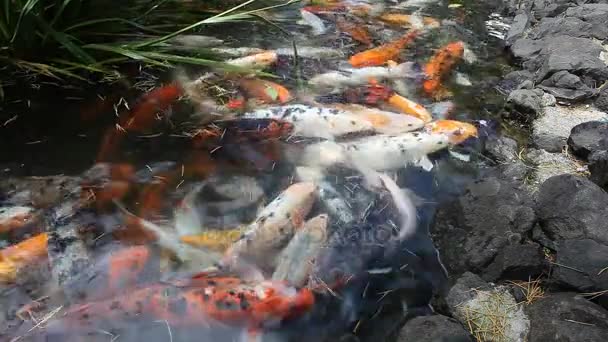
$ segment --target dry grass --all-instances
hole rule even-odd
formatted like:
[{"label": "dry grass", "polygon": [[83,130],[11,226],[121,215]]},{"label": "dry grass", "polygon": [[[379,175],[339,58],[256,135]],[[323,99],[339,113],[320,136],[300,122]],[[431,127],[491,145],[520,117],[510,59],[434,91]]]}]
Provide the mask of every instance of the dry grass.
[{"label": "dry grass", "polygon": [[507,340],[505,332],[508,326],[508,319],[510,315],[510,309],[508,304],[502,302],[503,299],[501,295],[493,292],[486,292],[488,296],[488,300],[483,301],[479,308],[475,309],[469,306],[465,307],[463,311],[465,316],[465,322],[468,329],[477,341],[494,341],[498,342]]},{"label": "dry grass", "polygon": [[599,291],[587,293],[582,293],[583,296],[588,297],[589,300],[595,299],[604,295],[608,295],[608,290],[601,290],[603,291]]},{"label": "dry grass", "polygon": [[539,277],[535,280],[523,281],[509,281],[509,283],[521,289],[524,294],[525,298],[524,305],[529,305],[540,299],[544,297],[545,292],[541,285],[541,281]]}]

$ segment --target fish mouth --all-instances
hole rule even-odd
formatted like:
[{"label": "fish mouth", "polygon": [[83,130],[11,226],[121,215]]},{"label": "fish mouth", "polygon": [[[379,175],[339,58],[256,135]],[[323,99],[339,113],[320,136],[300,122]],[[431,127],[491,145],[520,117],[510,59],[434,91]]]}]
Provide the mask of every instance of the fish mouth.
[{"label": "fish mouth", "polygon": [[430,133],[443,134],[447,135],[451,144],[457,145],[462,143],[471,138],[479,138],[478,130],[476,126],[470,123],[463,122],[452,120],[438,120],[425,126]]}]

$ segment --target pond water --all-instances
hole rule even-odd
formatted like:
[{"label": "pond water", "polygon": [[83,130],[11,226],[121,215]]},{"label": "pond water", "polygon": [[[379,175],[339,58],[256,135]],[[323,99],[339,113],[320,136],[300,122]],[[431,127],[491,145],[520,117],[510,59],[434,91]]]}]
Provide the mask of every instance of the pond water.
[{"label": "pond water", "polygon": [[[2,286],[2,340],[114,341],[299,340],[310,338],[334,340],[349,334],[368,341],[389,338],[408,317],[430,313],[429,300],[445,286],[446,275],[427,231],[437,204],[454,197],[476,175],[485,161],[479,152],[480,139],[496,130],[503,98],[493,87],[508,67],[501,40],[487,31],[501,29],[487,6],[474,1],[448,2],[430,0],[384,1],[349,1],[314,4],[296,3],[264,15],[282,29],[260,22],[211,26],[203,34],[221,39],[226,59],[244,57],[258,50],[274,51],[277,58],[263,69],[275,77],[244,77],[190,67],[164,73],[143,69],[130,70],[135,84],[100,87],[83,94],[81,89],[65,90],[59,99],[50,84],[25,83],[21,100],[7,103],[1,112],[8,118],[19,117],[4,125],[1,165],[4,173],[2,208],[27,205],[34,213],[26,228],[5,234],[4,245],[16,244],[45,231],[49,249],[29,263],[4,250],[5,263],[19,272]],[[433,114],[432,121],[446,119],[475,124],[478,137],[464,141],[445,136],[449,148],[420,150],[417,138],[438,139],[439,134],[422,121],[415,133],[396,130],[392,115],[417,119],[390,104],[395,94],[420,104]],[[352,76],[352,56],[383,44],[394,43],[415,30],[418,35],[376,66],[386,69],[389,58],[404,68],[387,80],[376,74],[338,89],[339,76],[332,76],[324,88],[310,80],[338,69],[342,78]],[[442,72],[437,90],[424,91],[434,57]],[[452,60],[437,62],[448,45],[457,43],[465,49]],[[353,126],[363,125],[362,129],[339,126],[345,112]],[[403,160],[385,150],[402,150]],[[337,119],[327,126],[325,115],[335,115]],[[49,200],[30,203],[34,195]],[[290,101],[280,101],[286,88]],[[353,119],[356,109],[365,120]],[[385,140],[363,144],[382,135]],[[366,107],[341,107],[347,103]],[[151,119],[139,118],[153,112]]]}]

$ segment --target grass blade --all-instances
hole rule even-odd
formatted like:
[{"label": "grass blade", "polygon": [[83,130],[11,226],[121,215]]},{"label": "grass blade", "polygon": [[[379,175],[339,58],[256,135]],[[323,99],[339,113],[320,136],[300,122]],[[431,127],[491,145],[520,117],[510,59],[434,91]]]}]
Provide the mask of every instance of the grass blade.
[{"label": "grass blade", "polygon": [[95,63],[95,59],[87,53],[81,48],[70,40],[70,36],[66,34],[55,31],[43,18],[37,17],[39,23],[47,33],[51,35],[58,43],[64,47],[73,55],[79,60],[86,63]]},{"label": "grass blade", "polygon": [[28,0],[22,8],[14,30],[13,35],[11,39],[11,43],[14,42],[20,28],[20,25],[22,21],[24,16],[28,15],[33,8],[37,5],[38,1],[39,0]]},{"label": "grass blade", "polygon": [[77,24],[73,25],[69,27],[64,30],[66,32],[72,31],[77,29],[102,23],[118,22],[127,24],[143,31],[159,34],[164,34],[165,32],[154,29],[148,26],[141,25],[133,21],[128,20],[121,18],[101,18],[103,19],[98,19],[81,22]]},{"label": "grass blade", "polygon": [[140,52],[121,48],[121,47],[105,45],[97,44],[90,44],[82,47],[84,48],[97,50],[109,52],[125,56],[131,59],[140,61],[159,66],[164,67],[168,67],[171,65],[164,63],[159,62],[156,60],[152,59],[145,56]]}]

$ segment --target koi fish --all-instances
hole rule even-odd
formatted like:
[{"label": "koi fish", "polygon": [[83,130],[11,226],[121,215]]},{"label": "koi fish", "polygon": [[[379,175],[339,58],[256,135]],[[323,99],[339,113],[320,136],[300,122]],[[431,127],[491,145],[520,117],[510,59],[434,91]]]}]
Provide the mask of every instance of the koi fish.
[{"label": "koi fish", "polygon": [[263,53],[268,51],[260,48],[246,47],[235,47],[237,48],[229,47],[214,47],[209,50],[215,54],[223,55],[228,57],[237,58]]},{"label": "koi fish", "polygon": [[264,208],[253,223],[247,229],[241,238],[230,247],[226,253],[228,265],[233,265],[236,259],[243,257],[247,260],[253,262],[259,267],[264,269],[274,267],[274,257],[291,239],[296,229],[302,226],[304,219],[311,209],[316,195],[316,186],[310,182],[302,182],[291,185]]},{"label": "koi fish", "polygon": [[396,135],[380,135],[365,137],[353,142],[338,143],[331,141],[327,141],[307,146],[302,156],[301,163],[306,166],[321,167],[327,167],[338,164],[356,168],[358,164],[375,171],[386,171],[399,169],[410,164],[419,166],[426,170],[432,169],[432,164],[427,155],[447,147],[449,142],[448,136],[444,134],[437,134],[413,132]]},{"label": "koi fish", "polygon": [[278,48],[274,51],[280,56],[286,56],[293,57],[297,54],[298,57],[307,58],[326,59],[330,59],[341,58],[345,56],[345,53],[339,49],[329,48],[325,47],[303,46],[297,46],[296,50],[295,52],[293,47]]},{"label": "koi fish", "polygon": [[349,59],[349,63],[354,67],[379,66],[384,64],[390,60],[396,60],[402,50],[414,40],[421,32],[417,30],[412,30],[395,41],[356,54]]},{"label": "koi fish", "polygon": [[443,134],[448,136],[451,144],[455,145],[460,144],[466,140],[473,137],[478,137],[478,130],[473,124],[452,120],[437,120],[426,125],[425,128],[428,132],[435,133]]},{"label": "koi fish", "polygon": [[225,229],[223,230],[212,230],[194,235],[185,235],[180,237],[181,241],[195,247],[199,247],[206,248],[213,251],[223,253],[243,235],[245,229]]},{"label": "koi fish", "polygon": [[401,216],[401,225],[397,238],[403,241],[415,233],[417,226],[417,215],[416,208],[413,201],[409,195],[408,192],[398,187],[394,180],[385,174],[377,173],[383,185],[391,195],[394,203]]},{"label": "koi fish", "polygon": [[314,36],[321,35],[327,31],[327,29],[325,25],[321,19],[311,12],[310,12],[305,9],[301,9],[300,11],[302,19],[298,24],[309,25],[312,29],[312,33]]},{"label": "koi fish", "polygon": [[417,118],[425,122],[429,122],[432,121],[432,116],[425,107],[421,105],[395,93],[388,98],[387,103],[391,108],[398,110],[404,113]]},{"label": "koi fish", "polygon": [[348,22],[342,18],[339,18],[336,22],[337,28],[341,31],[348,34],[352,38],[356,41],[369,46],[372,44],[372,39],[368,30],[364,25],[359,25]]},{"label": "koi fish", "polygon": [[393,25],[399,26],[412,27],[419,29],[424,27],[433,28],[437,28],[441,26],[441,23],[437,19],[427,16],[421,17],[417,15],[410,15],[394,13],[388,13],[380,16],[379,19],[386,23]]},{"label": "koi fish", "polygon": [[261,69],[265,68],[275,63],[278,58],[277,54],[273,51],[267,51],[260,53],[230,60],[225,63],[244,68]]},{"label": "koi fish", "polygon": [[192,137],[193,143],[196,148],[207,146],[212,148],[216,148],[218,144],[237,144],[249,142],[259,142],[269,140],[276,140],[286,138],[291,135],[294,129],[293,124],[288,122],[274,119],[257,119],[237,118],[237,119],[217,121],[194,132]]},{"label": "koi fish", "polygon": [[0,282],[5,283],[13,283],[17,278],[19,273],[29,266],[44,261],[48,255],[47,246],[48,236],[45,232],[22,241],[16,244],[0,250]]},{"label": "koi fish", "polygon": [[375,131],[379,133],[390,134],[397,134],[416,130],[424,126],[425,123],[422,119],[412,116],[395,113],[367,107],[355,104],[336,104],[333,107],[353,114],[371,123]]},{"label": "koi fish", "polygon": [[278,257],[277,266],[272,276],[272,280],[277,281],[284,281],[293,286],[300,287],[305,286],[310,274],[314,260],[319,251],[327,241],[327,234],[328,216],[325,214],[321,214],[307,221],[296,233],[289,243]]},{"label": "koi fish", "polygon": [[258,100],[262,103],[287,103],[291,98],[290,92],[284,87],[276,83],[270,81],[258,79],[241,79],[239,82],[239,87],[245,92],[247,96]]},{"label": "koi fish", "polygon": [[370,79],[380,82],[386,80],[416,78],[413,68],[414,63],[410,62],[406,62],[398,65],[383,67],[368,67],[348,69],[330,72],[317,75],[308,80],[308,84],[318,89],[338,90],[343,88],[364,85],[369,83]]},{"label": "koi fish", "polygon": [[90,325],[94,327],[96,322],[103,320],[119,322],[123,320],[144,317],[164,321],[173,326],[188,326],[222,324],[249,329],[250,333],[255,333],[267,323],[274,323],[297,318],[310,311],[315,301],[313,293],[308,289],[296,289],[277,282],[265,281],[258,283],[247,283],[236,277],[201,274],[185,281],[177,280],[170,283],[153,284],[110,299],[82,304],[68,308],[63,317],[53,322],[65,325],[74,329],[85,328]]},{"label": "koi fish", "polygon": [[369,132],[373,131],[373,125],[368,121],[351,113],[332,108],[314,107],[298,104],[285,106],[265,108],[243,114],[242,118],[254,119],[267,118],[281,120],[291,123],[293,126],[293,134],[299,136],[317,138],[333,139],[337,137],[353,133],[362,132]]},{"label": "koi fish", "polygon": [[427,79],[423,82],[423,88],[426,93],[431,96],[436,96],[441,89],[441,81],[452,69],[456,63],[462,59],[464,51],[464,43],[460,41],[448,44],[439,50],[429,61],[425,66],[424,70]]}]

